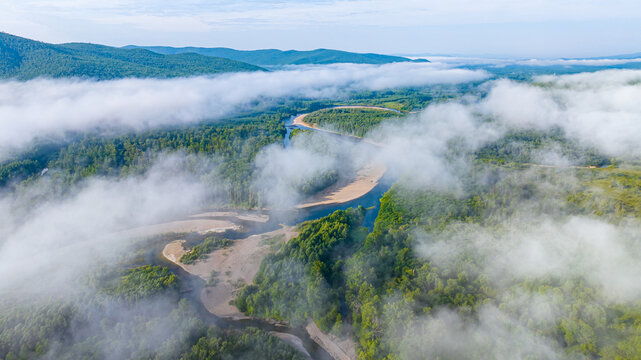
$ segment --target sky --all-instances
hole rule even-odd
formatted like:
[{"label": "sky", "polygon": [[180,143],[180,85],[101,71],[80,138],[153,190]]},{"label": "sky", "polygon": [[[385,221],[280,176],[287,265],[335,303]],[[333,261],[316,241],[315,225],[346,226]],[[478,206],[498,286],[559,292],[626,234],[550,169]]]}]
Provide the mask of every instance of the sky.
[{"label": "sky", "polygon": [[641,2],[637,0],[407,0],[249,0],[181,0],[0,0],[0,31],[48,42],[91,42],[117,46],[130,45],[156,45],[213,47],[220,46],[242,49],[276,48],[302,50],[320,48],[332,48],[352,51],[397,54],[429,54],[524,57],[529,58],[586,57],[641,52]]}]

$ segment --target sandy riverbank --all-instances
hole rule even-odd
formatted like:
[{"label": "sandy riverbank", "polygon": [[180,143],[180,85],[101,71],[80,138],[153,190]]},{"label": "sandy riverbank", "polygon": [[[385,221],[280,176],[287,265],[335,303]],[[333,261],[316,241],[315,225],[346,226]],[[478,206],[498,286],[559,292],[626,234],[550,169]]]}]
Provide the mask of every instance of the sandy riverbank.
[{"label": "sandy riverbank", "polygon": [[324,349],[336,360],[353,360],[357,359],[356,347],[354,342],[350,339],[340,339],[330,334],[326,334],[321,331],[313,321],[310,321],[305,328],[312,340],[319,344]]},{"label": "sandy riverbank", "polygon": [[201,294],[201,299],[208,311],[220,317],[239,318],[246,317],[234,306],[228,303],[235,298],[235,292],[247,283],[251,283],[259,269],[262,260],[270,251],[270,244],[284,242],[298,235],[295,227],[282,225],[280,229],[270,232],[254,235],[244,239],[235,240],[230,247],[213,251],[206,260],[197,262],[191,265],[182,264],[179,260],[186,252],[183,246],[183,240],[178,240],[167,244],[163,250],[163,256],[181,267],[188,272],[208,281],[213,270],[217,273],[215,285],[204,288]]},{"label": "sandy riverbank", "polygon": [[386,171],[386,166],[375,162],[371,162],[356,173],[356,177],[352,180],[347,182],[340,182],[307,199],[304,203],[298,205],[295,207],[301,209],[319,205],[338,204],[347,202],[358,198],[368,193],[377,186]]},{"label": "sandy riverbank", "polygon": [[203,234],[210,232],[217,233],[221,233],[230,230],[240,230],[241,226],[236,222],[241,221],[249,221],[261,223],[265,223],[269,220],[269,216],[265,214],[235,211],[210,211],[187,216],[186,218],[157,224],[146,225],[120,232],[119,234],[128,237],[145,237],[168,233],[190,233],[195,232]]},{"label": "sandy riverbank", "polygon": [[307,114],[302,114],[293,119],[292,125],[308,127],[309,128],[318,129],[316,125],[317,124],[310,124],[305,122],[304,119],[311,113],[305,113]]},{"label": "sandy riverbank", "polygon": [[125,236],[132,237],[144,237],[157,235],[167,233],[197,232],[202,234],[210,232],[220,233],[229,230],[236,230],[240,229],[240,226],[231,221],[227,220],[211,218],[203,218],[201,219],[189,219],[173,221],[157,224],[144,226],[124,231],[120,233]]},{"label": "sandy riverbank", "polygon": [[[281,225],[280,229],[234,241],[230,247],[214,251],[203,261],[199,261],[192,265],[183,264],[179,260],[186,252],[183,246],[184,240],[176,240],[166,245],[162,252],[164,257],[190,273],[208,281],[212,271],[217,271],[217,283],[213,286],[208,286],[203,289],[200,297],[207,310],[217,316],[225,318],[239,319],[248,318],[229,302],[234,299],[238,290],[247,283],[251,283],[258,271],[263,258],[271,251],[272,245],[288,241],[297,235],[296,227]],[[332,335],[323,333],[311,320],[305,328],[311,339],[320,346],[335,359],[344,360],[351,360],[356,359],[356,350],[354,342],[349,339],[339,339]],[[308,358],[311,358],[303,346],[301,340],[295,336],[288,334],[274,332],[273,334],[296,348]]]},{"label": "sandy riverbank", "polygon": [[254,213],[250,212],[223,211],[213,211],[211,212],[206,212],[198,214],[192,215],[191,214],[190,218],[201,218],[224,217],[232,217],[241,220],[257,222],[265,223],[269,220],[269,216],[265,214]]}]

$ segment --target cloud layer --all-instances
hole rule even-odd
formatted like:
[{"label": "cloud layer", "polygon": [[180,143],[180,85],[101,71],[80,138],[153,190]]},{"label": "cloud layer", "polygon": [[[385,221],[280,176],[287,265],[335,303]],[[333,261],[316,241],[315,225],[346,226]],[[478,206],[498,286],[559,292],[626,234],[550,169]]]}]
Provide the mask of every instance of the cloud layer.
[{"label": "cloud layer", "polygon": [[285,71],[228,74],[212,77],[201,77],[165,80],[149,79],[132,79],[98,82],[86,80],[36,80],[25,82],[8,81],[0,83],[0,159],[9,151],[22,147],[37,138],[59,137],[70,131],[85,131],[97,129],[128,129],[139,130],[216,119],[245,110],[258,103],[271,105],[290,97],[318,98],[335,97],[353,90],[375,90],[399,87],[422,86],[440,83],[457,83],[482,80],[489,76],[485,72],[449,68],[433,64],[407,63],[398,63],[379,66],[342,64],[328,66],[296,67]]},{"label": "cloud layer", "polygon": [[25,192],[0,196],[0,272],[0,293],[8,294],[12,291],[63,294],[81,278],[84,272],[104,261],[112,261],[129,249],[135,242],[116,233],[119,231],[184,215],[196,210],[212,195],[213,189],[207,187],[181,168],[184,158],[171,156],[160,160],[145,176],[125,178],[120,180],[90,179],[63,197],[49,196],[54,187],[45,178]]},{"label": "cloud layer", "polygon": [[[288,149],[270,145],[257,157],[256,165],[274,201],[282,201],[295,182],[334,167],[356,168],[374,156],[386,163],[391,172],[413,187],[461,191],[460,176],[467,170],[467,154],[498,138],[510,129],[563,129],[568,136],[614,156],[629,157],[641,156],[641,104],[641,71],[606,71],[597,73],[540,77],[532,84],[503,80],[485,84],[485,96],[464,98],[454,102],[434,105],[398,124],[383,125],[368,136],[382,146],[373,151],[371,144],[331,145],[331,151],[321,152],[323,145],[310,137]],[[345,66],[315,67],[271,73],[225,75],[220,77],[167,80],[127,80],[108,82],[39,80],[25,83],[8,82],[0,85],[0,124],[8,133],[0,130],[0,139],[16,149],[39,136],[60,136],[66,131],[83,131],[98,127],[140,129],[186,123],[224,116],[255,102],[272,102],[291,96],[318,97],[335,96],[354,89],[375,89],[440,82],[470,81],[485,78],[485,73],[440,68],[433,65],[397,64],[386,66]],[[18,288],[24,291],[46,291],[75,277],[78,271],[116,254],[113,250],[127,243],[104,234],[192,210],[211,192],[185,174],[170,176],[177,160],[168,159],[143,177],[118,180],[91,180],[67,197],[29,207],[31,194],[9,195],[0,199],[0,274],[0,292]],[[424,240],[418,251],[444,269],[463,252],[471,252],[482,257],[481,268],[498,288],[507,288],[523,278],[552,276],[581,277],[602,289],[608,300],[635,300],[641,297],[638,235],[640,225],[626,223],[616,226],[603,221],[578,216],[559,219],[548,213],[536,219],[515,217],[496,231],[464,224],[448,237]],[[416,354],[465,358],[482,351],[489,358],[563,358],[559,345],[538,336],[503,308],[484,304],[472,323],[464,316],[447,309],[435,309],[432,314],[409,324],[403,333],[389,327],[387,337],[410,334],[414,335],[395,340],[405,358],[414,358]],[[546,321],[559,315],[545,310],[548,298],[517,298],[503,303],[511,306],[521,301],[537,321]],[[47,190],[44,183],[36,195]]]},{"label": "cloud layer", "polygon": [[500,80],[494,83],[486,99],[482,102],[480,110],[503,125],[515,128],[525,128],[548,129],[554,127],[561,127],[568,136],[594,146],[611,155],[624,157],[641,155],[641,145],[638,140],[641,133],[641,106],[637,100],[641,94],[641,70],[608,70],[600,72],[561,76],[544,76],[537,78],[535,84],[527,84],[504,80]]}]

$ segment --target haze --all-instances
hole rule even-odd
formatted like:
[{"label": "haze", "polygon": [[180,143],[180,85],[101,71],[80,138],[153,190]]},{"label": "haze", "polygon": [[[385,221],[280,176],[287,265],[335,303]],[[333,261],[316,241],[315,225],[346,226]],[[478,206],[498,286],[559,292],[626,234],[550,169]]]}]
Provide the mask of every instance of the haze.
[{"label": "haze", "polygon": [[527,57],[587,57],[633,53],[641,50],[641,3],[633,0],[594,1],[566,0],[513,1],[507,0],[483,1],[360,0],[234,1],[124,1],[8,0],[0,3],[0,30],[49,42],[89,42],[120,46],[126,45],[221,46],[243,49],[275,48],[294,49],[334,48],[351,51],[412,54],[473,54]]}]

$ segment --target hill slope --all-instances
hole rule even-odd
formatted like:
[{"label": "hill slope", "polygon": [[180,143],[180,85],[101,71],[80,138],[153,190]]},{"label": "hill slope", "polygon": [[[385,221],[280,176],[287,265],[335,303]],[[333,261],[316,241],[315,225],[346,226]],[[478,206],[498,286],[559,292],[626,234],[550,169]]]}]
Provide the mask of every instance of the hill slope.
[{"label": "hill slope", "polygon": [[[180,48],[156,46],[143,47],[127,46],[128,49],[147,49],[162,54],[173,54],[196,53],[201,55],[222,57],[261,66],[316,64],[350,63],[367,64],[382,64],[396,62],[404,62],[415,61],[404,57],[367,53],[355,53],[343,51],[326,49],[320,49],[308,51],[302,51],[290,50],[286,51],[271,49],[246,51],[227,48],[211,48],[189,47]],[[420,62],[426,62],[425,59]]]},{"label": "hill slope", "polygon": [[100,45],[76,43],[56,45],[27,39],[0,32],[0,78],[29,79],[39,77],[66,77],[73,76],[106,79],[129,77],[171,77],[232,72],[265,70],[256,66],[234,60],[191,54],[164,55],[142,49],[124,49]]}]

